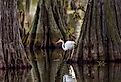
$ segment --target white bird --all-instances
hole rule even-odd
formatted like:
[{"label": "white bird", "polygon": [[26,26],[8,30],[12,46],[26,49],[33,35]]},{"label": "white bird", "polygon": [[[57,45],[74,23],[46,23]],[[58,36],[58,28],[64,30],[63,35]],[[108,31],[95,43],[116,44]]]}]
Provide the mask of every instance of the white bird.
[{"label": "white bird", "polygon": [[75,43],[74,41],[67,41],[64,43],[65,42],[61,39],[59,40],[55,43],[60,43],[61,41],[62,45],[62,49],[65,51],[69,50],[74,49]]}]

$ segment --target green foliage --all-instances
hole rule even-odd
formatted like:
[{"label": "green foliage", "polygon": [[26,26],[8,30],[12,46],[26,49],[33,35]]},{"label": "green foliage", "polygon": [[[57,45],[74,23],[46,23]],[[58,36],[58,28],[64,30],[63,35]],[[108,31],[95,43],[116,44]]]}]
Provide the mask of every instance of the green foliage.
[{"label": "green foliage", "polygon": [[66,32],[67,36],[73,35],[72,34],[74,33],[74,29],[75,28],[71,27],[71,24],[67,29],[67,34]]},{"label": "green foliage", "polygon": [[17,5],[17,9],[20,11],[24,11],[24,9],[23,0],[18,0]]},{"label": "green foliage", "polygon": [[102,67],[105,66],[106,63],[103,61],[97,61],[97,65],[98,67]]},{"label": "green foliage", "polygon": [[36,5],[36,4],[38,0],[32,0],[32,5]]},{"label": "green foliage", "polygon": [[85,11],[84,6],[79,5],[78,9],[81,9],[84,13]]},{"label": "green foliage", "polygon": [[73,19],[75,19],[80,20],[81,18],[78,12],[74,12],[73,15]]}]

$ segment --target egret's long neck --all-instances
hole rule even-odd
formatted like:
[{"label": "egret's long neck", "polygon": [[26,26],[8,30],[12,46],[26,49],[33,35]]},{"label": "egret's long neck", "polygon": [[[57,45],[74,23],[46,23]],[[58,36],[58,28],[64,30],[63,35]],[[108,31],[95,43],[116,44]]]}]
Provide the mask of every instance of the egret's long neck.
[{"label": "egret's long neck", "polygon": [[64,41],[60,41],[62,42],[62,47],[66,52],[67,48],[65,46],[65,45]]},{"label": "egret's long neck", "polygon": [[65,48],[65,45],[63,40],[62,43],[62,48]]}]

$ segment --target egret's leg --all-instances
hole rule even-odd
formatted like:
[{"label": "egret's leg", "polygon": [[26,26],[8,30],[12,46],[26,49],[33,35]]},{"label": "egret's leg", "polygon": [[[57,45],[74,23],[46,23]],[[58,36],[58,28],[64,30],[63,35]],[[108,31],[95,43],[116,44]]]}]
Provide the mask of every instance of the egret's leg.
[{"label": "egret's leg", "polygon": [[70,57],[70,52],[69,50],[66,58],[67,61]]},{"label": "egret's leg", "polygon": [[63,60],[67,59],[66,58],[67,51],[66,50],[63,56]]},{"label": "egret's leg", "polygon": [[69,56],[68,54],[67,60],[72,58],[74,51],[74,49],[73,49],[69,51]]},{"label": "egret's leg", "polygon": [[70,59],[72,59],[74,53],[74,49],[73,49],[71,54]]}]

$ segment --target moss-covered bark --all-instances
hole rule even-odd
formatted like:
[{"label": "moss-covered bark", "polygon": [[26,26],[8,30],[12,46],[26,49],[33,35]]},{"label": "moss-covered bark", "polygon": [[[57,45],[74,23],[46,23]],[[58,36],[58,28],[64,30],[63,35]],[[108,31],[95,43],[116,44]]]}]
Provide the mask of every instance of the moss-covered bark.
[{"label": "moss-covered bark", "polygon": [[120,14],[121,12],[119,3],[120,4],[121,2],[118,0],[90,0],[88,4],[88,5],[84,20],[82,27],[82,28],[78,42],[79,42],[79,45],[75,51],[76,55],[74,56],[75,60],[107,60],[105,61],[114,60],[120,60],[121,58],[121,29],[120,24],[119,22],[121,21],[120,18],[121,17]]},{"label": "moss-covered bark", "polygon": [[18,11],[17,9],[18,16],[17,16],[19,20],[20,24],[20,29],[19,27],[20,31],[21,38],[23,38],[26,33],[27,33],[29,28],[30,28],[31,24],[31,21],[32,17],[30,15],[30,10],[31,0],[18,0],[17,3],[17,7]]}]

